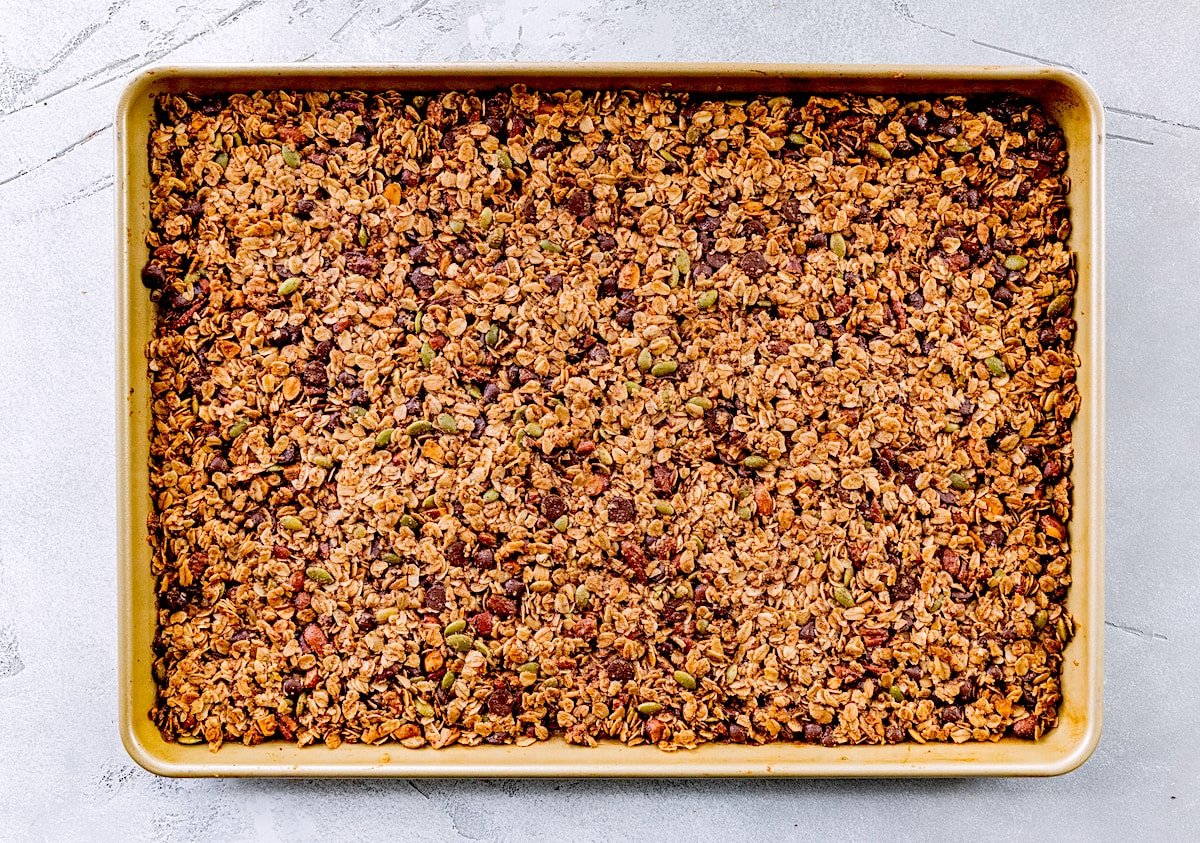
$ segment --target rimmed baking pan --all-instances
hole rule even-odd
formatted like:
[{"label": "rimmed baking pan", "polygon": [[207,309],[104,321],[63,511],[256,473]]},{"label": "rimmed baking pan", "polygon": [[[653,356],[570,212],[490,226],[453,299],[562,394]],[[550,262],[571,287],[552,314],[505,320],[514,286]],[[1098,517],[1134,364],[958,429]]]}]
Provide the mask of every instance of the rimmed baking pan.
[{"label": "rimmed baking pan", "polygon": [[[366,65],[165,67],[145,71],[132,81],[121,98],[116,119],[117,226],[116,329],[118,444],[119,725],[123,742],[133,759],[152,772],[175,776],[650,776],[683,777],[750,776],[923,776],[1054,775],[1070,771],[1085,761],[1098,743],[1102,715],[1104,324],[1103,247],[1103,112],[1094,92],[1076,75],[1053,68],[804,65],[608,64],[601,65],[427,66]],[[409,750],[398,744],[299,747],[292,743],[228,744],[219,749],[165,742],[148,716],[156,694],[151,669],[155,617],[154,580],[147,534],[149,396],[145,348],[154,325],[154,307],[138,276],[146,258],[150,178],[146,151],[155,95],[166,92],[229,93],[275,88],[304,89],[417,90],[486,89],[518,83],[540,88],[672,88],[725,94],[848,93],[897,95],[1013,93],[1038,100],[1064,131],[1069,153],[1071,240],[1079,276],[1073,315],[1078,324],[1075,347],[1082,360],[1077,381],[1082,400],[1074,426],[1072,574],[1067,606],[1078,625],[1064,655],[1060,724],[1036,742],[1007,738],[994,743],[938,743],[825,747],[791,742],[754,746],[714,743],[679,752],[610,742],[586,749],[557,739],[524,747],[489,745]]]}]

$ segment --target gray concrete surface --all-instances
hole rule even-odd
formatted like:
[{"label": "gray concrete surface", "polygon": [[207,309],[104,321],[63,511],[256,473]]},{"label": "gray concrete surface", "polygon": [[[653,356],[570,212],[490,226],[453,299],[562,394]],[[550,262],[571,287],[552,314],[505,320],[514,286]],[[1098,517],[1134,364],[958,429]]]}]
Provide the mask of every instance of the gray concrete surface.
[{"label": "gray concrete surface", "polygon": [[[1200,6],[1193,2],[970,4],[948,0],[684,0],[589,3],[582,0],[172,0],[49,0],[39,3],[0,0],[0,724],[0,839],[443,840],[749,838],[1159,839],[1188,838],[1200,823],[1200,655],[1200,348],[1195,327],[1200,311],[1200,97],[1195,44],[1200,43]],[[1096,755],[1079,772],[1054,780],[883,782],[310,782],[168,781],[139,770],[122,751],[115,728],[113,397],[113,108],[126,78],[151,63],[223,61],[507,61],[542,59],[740,60],[1059,64],[1084,73],[1106,103],[1108,126],[1108,612],[1105,734]]]}]

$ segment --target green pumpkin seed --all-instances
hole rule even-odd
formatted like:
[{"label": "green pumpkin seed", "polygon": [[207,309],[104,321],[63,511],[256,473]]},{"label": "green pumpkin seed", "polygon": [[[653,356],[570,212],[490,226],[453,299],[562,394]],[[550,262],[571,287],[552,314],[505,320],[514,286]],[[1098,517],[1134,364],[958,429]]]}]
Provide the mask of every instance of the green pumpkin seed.
[{"label": "green pumpkin seed", "polygon": [[840,259],[845,257],[847,250],[846,242],[843,235],[839,233],[835,233],[830,236],[829,241],[830,248],[835,255]]},{"label": "green pumpkin seed", "polygon": [[867,151],[874,157],[881,160],[890,160],[892,156],[889,150],[879,142],[872,142],[867,144]]},{"label": "green pumpkin seed", "polygon": [[413,330],[414,333],[419,334],[421,331],[423,319],[423,313],[421,310],[417,310],[414,315]]},{"label": "green pumpkin seed", "polygon": [[652,716],[659,713],[663,710],[663,706],[659,703],[650,701],[639,704],[636,708],[637,712],[644,716]]},{"label": "green pumpkin seed", "polygon": [[378,433],[375,439],[375,444],[377,448],[385,448],[392,442],[393,430],[389,428]]},{"label": "green pumpkin seed", "polygon": [[497,326],[493,325],[485,334],[485,345],[489,348],[494,348],[498,345],[500,333]]},{"label": "green pumpkin seed", "polygon": [[745,458],[743,463],[746,468],[754,470],[758,470],[767,466],[768,462],[765,457],[758,455],[752,455]]},{"label": "green pumpkin seed", "polygon": [[695,406],[704,411],[711,409],[713,405],[710,399],[703,396],[694,396],[688,399],[687,403]]},{"label": "green pumpkin seed", "polygon": [[506,150],[500,149],[497,155],[499,164],[503,169],[508,170],[512,169],[513,163],[511,156]]},{"label": "green pumpkin seed", "polygon": [[540,670],[540,664],[536,661],[531,661],[518,666],[518,673],[538,673]]},{"label": "green pumpkin seed", "polygon": [[235,132],[229,136],[233,147],[235,148],[243,146],[244,142],[243,138],[239,132]]},{"label": "green pumpkin seed", "polygon": [[651,374],[656,377],[665,377],[674,374],[678,368],[677,362],[670,360],[661,360],[653,365],[650,370]]},{"label": "green pumpkin seed", "polygon": [[450,434],[454,434],[458,432],[457,424],[453,416],[447,413],[442,413],[437,416],[437,427],[443,431]]},{"label": "green pumpkin seed", "polygon": [[331,584],[334,580],[333,576],[324,568],[317,566],[313,566],[306,569],[306,577],[320,584]]},{"label": "green pumpkin seed", "polygon": [[400,526],[405,527],[411,530],[416,534],[418,534],[420,529],[421,523],[414,515],[407,513],[399,519]]},{"label": "green pumpkin seed", "polygon": [[429,369],[435,356],[434,348],[426,341],[422,345],[419,356],[420,362],[423,367]]},{"label": "green pumpkin seed", "polygon": [[844,587],[838,586],[833,588],[833,596],[836,601],[845,608],[850,608],[854,606],[855,602],[853,597],[849,591]]},{"label": "green pumpkin seed", "polygon": [[539,438],[543,435],[544,431],[541,425],[536,422],[530,422],[524,426],[524,432],[530,437],[535,438]]},{"label": "green pumpkin seed", "polygon": [[696,678],[691,674],[682,670],[676,670],[674,673],[674,678],[679,685],[690,691],[694,691],[698,686]]},{"label": "green pumpkin seed", "polygon": [[703,417],[705,412],[703,408],[698,405],[696,405],[689,402],[684,404],[684,409],[687,414],[693,418],[699,419]]},{"label": "green pumpkin seed", "polygon": [[1033,624],[1036,630],[1040,630],[1044,628],[1048,621],[1048,614],[1047,610],[1041,609],[1036,612],[1033,619]]},{"label": "green pumpkin seed", "polygon": [[1007,374],[1005,366],[1002,360],[996,356],[990,356],[984,362],[987,369],[993,377],[1003,377]]},{"label": "green pumpkin seed", "polygon": [[391,551],[385,553],[380,557],[382,561],[389,565],[401,564],[403,561],[403,557],[396,553]]},{"label": "green pumpkin seed", "polygon": [[457,674],[452,671],[447,671],[443,676],[440,683],[441,690],[448,691],[452,688],[457,678]]},{"label": "green pumpkin seed", "polygon": [[482,502],[486,504],[496,502],[500,497],[500,493],[494,488],[484,492],[481,498]]},{"label": "green pumpkin seed", "polygon": [[214,157],[214,162],[223,169],[226,168],[229,162],[229,155],[225,152],[220,152]]},{"label": "green pumpkin seed", "polygon": [[201,736],[191,735],[181,735],[176,737],[176,742],[182,745],[195,745],[200,743],[204,740]]},{"label": "green pumpkin seed", "polygon": [[489,208],[484,208],[481,213],[479,219],[479,224],[481,229],[486,231],[491,225],[493,221],[493,211]]},{"label": "green pumpkin seed", "polygon": [[360,226],[357,236],[357,241],[360,247],[366,247],[369,241],[368,233],[365,227]]},{"label": "green pumpkin seed", "polygon": [[449,228],[451,232],[457,235],[462,233],[465,227],[465,222],[461,219],[452,219],[449,224]]},{"label": "green pumpkin seed", "polygon": [[710,628],[710,624],[709,620],[705,618],[701,618],[696,621],[696,630],[702,634],[707,632]]},{"label": "green pumpkin seed", "polygon": [[1019,271],[1025,269],[1027,266],[1027,259],[1019,255],[1010,255],[1005,259],[1004,264],[1005,268],[1012,271]]},{"label": "green pumpkin seed", "polygon": [[290,531],[299,531],[304,529],[304,524],[297,516],[282,516],[278,520],[279,526],[284,529]]},{"label": "green pumpkin seed", "polygon": [[556,254],[561,254],[563,251],[562,247],[556,243],[548,239],[542,239],[539,244],[540,248],[544,251]]},{"label": "green pumpkin seed", "polygon": [[958,432],[961,428],[959,424],[954,422],[946,422],[943,427],[943,432],[949,433],[953,433]]},{"label": "green pumpkin seed", "polygon": [[583,611],[587,609],[590,604],[591,596],[590,592],[587,587],[581,584],[575,588],[574,601],[578,610]]},{"label": "green pumpkin seed", "polygon": [[676,514],[673,506],[670,502],[659,499],[654,501],[653,505],[655,510],[659,515],[668,516]]},{"label": "green pumpkin seed", "polygon": [[567,515],[561,516],[553,522],[553,526],[558,532],[563,533],[569,528],[569,520]]},{"label": "green pumpkin seed", "polygon": [[1056,297],[1048,306],[1047,313],[1051,318],[1056,318],[1069,311],[1071,304],[1071,296],[1064,294]]},{"label": "green pumpkin seed", "polygon": [[445,641],[448,646],[460,653],[464,653],[472,649],[474,645],[474,641],[470,636],[462,634],[453,634],[446,637]]},{"label": "green pumpkin seed", "polygon": [[300,285],[300,278],[296,277],[292,277],[284,281],[279,285],[278,294],[282,297],[289,296],[297,291]]},{"label": "green pumpkin seed", "polygon": [[643,348],[639,353],[636,362],[638,368],[642,371],[649,371],[653,365],[653,356],[648,348]]},{"label": "green pumpkin seed", "polygon": [[904,701],[904,696],[903,692],[898,685],[893,685],[890,690],[890,693],[895,702],[899,703]]},{"label": "green pumpkin seed", "polygon": [[931,605],[930,610],[932,612],[937,612],[942,606],[944,602],[944,596],[938,596]]},{"label": "green pumpkin seed", "polygon": [[333,461],[331,457],[327,455],[316,455],[311,458],[311,462],[316,465],[323,468],[331,468],[333,464]]},{"label": "green pumpkin seed", "polygon": [[447,624],[443,631],[445,637],[449,637],[448,636],[463,632],[467,626],[467,621],[463,619],[459,619]]},{"label": "green pumpkin seed", "polygon": [[694,125],[688,127],[685,133],[685,142],[690,145],[694,145],[699,139],[701,135],[701,131],[699,127]]},{"label": "green pumpkin seed", "polygon": [[421,717],[425,718],[429,718],[434,716],[435,711],[432,705],[425,701],[417,698],[414,702],[414,708]]},{"label": "green pumpkin seed", "polygon": [[806,146],[809,139],[800,133],[793,133],[788,135],[788,141],[794,145],[799,146]]},{"label": "green pumpkin seed", "polygon": [[282,157],[285,163],[290,167],[295,168],[300,165],[300,159],[295,150],[290,147],[284,146],[281,151]]},{"label": "green pumpkin seed", "polygon": [[235,439],[243,433],[247,429],[249,425],[248,421],[241,420],[234,423],[230,428],[228,432],[229,439]]},{"label": "green pumpkin seed", "polygon": [[470,384],[465,388],[469,396],[477,400],[482,398],[482,393],[478,386]]},{"label": "green pumpkin seed", "polygon": [[696,301],[697,305],[700,309],[709,309],[716,305],[719,297],[718,290],[706,290],[698,296]]},{"label": "green pumpkin seed", "polygon": [[428,421],[424,420],[418,420],[409,424],[406,428],[406,434],[411,437],[414,437],[430,433],[434,427]]},{"label": "green pumpkin seed", "polygon": [[474,649],[481,653],[486,658],[491,658],[492,653],[489,647],[482,641],[474,641]]},{"label": "green pumpkin seed", "polygon": [[687,276],[691,269],[691,260],[690,255],[685,251],[681,250],[676,253],[674,265],[683,276]]},{"label": "green pumpkin seed", "polygon": [[951,488],[957,491],[966,491],[969,487],[969,482],[963,475],[956,473],[952,473],[949,478]]}]

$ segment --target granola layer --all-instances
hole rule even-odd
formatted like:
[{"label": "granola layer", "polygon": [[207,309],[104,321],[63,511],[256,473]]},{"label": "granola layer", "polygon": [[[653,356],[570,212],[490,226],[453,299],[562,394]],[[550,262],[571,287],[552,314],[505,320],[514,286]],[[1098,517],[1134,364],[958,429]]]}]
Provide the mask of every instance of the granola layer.
[{"label": "granola layer", "polygon": [[406,746],[609,739],[675,748],[711,741],[858,743],[1036,738],[1057,722],[1063,646],[1068,639],[1071,420],[1078,406],[1064,136],[1032,103],[1015,99],[809,97],[733,100],[664,92],[532,92],[519,88],[492,94],[261,93],[223,98],[162,97],[151,136],[152,256],[142,275],[159,309],[152,343],[151,538],[158,593],[155,721],[168,741],[400,742]]}]

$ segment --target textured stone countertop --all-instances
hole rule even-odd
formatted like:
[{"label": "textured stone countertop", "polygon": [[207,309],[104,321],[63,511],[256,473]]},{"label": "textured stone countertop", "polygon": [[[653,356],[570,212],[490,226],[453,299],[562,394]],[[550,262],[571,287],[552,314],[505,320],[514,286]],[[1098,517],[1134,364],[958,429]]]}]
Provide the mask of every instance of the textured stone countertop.
[{"label": "textured stone countertop", "polygon": [[[1183,838],[1200,822],[1200,726],[1196,715],[1200,664],[1200,349],[1195,326],[1200,313],[1200,104],[1195,47],[1200,41],[1200,4],[1194,1],[972,4],[942,0],[844,0],[835,4],[779,0],[393,0],[51,0],[38,4],[0,0],[0,723],[0,839],[316,840],[345,838],[406,840],[846,838],[863,839]],[[116,731],[113,316],[113,113],[121,87],[138,69],[161,62],[511,61],[683,60],[1033,64],[1065,66],[1084,74],[1106,104],[1108,243],[1107,589],[1105,727],[1098,751],[1078,772],[1051,780],[835,781],[193,781],[160,779],[135,766],[120,745]]]}]

